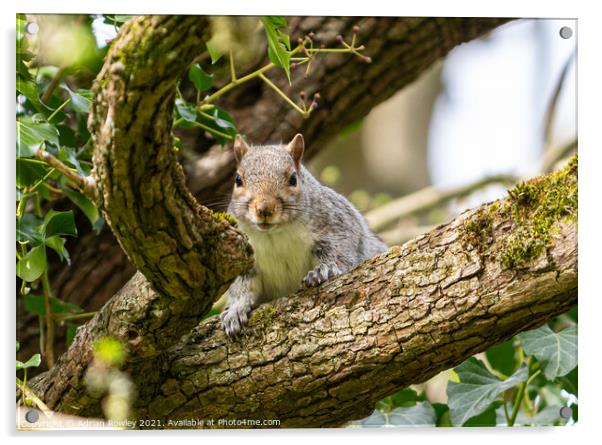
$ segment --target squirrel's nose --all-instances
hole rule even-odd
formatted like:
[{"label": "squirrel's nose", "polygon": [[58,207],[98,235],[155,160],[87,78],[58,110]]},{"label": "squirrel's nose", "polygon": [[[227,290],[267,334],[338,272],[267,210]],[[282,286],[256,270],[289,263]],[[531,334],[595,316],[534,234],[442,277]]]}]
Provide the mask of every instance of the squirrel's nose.
[{"label": "squirrel's nose", "polygon": [[262,201],[258,203],[257,204],[255,210],[258,217],[263,218],[268,218],[272,216],[275,212],[275,202],[268,200],[264,201]]}]

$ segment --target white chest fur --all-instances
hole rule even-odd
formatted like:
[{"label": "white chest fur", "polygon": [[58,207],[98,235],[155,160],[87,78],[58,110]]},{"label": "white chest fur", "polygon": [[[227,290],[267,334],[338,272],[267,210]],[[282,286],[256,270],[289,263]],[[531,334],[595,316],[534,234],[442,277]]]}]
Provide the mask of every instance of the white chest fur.
[{"label": "white chest fur", "polygon": [[254,288],[260,292],[262,302],[285,296],[298,290],[301,286],[302,280],[314,266],[312,253],[313,239],[310,230],[304,225],[300,223],[294,223],[272,231],[262,231],[252,228],[245,230],[254,249],[255,267]]}]

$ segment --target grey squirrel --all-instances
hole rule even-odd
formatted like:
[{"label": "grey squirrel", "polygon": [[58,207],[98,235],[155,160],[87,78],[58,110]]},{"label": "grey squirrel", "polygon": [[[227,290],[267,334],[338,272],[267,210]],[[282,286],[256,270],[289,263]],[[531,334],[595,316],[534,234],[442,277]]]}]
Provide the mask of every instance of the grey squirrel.
[{"label": "grey squirrel", "polygon": [[304,138],[298,133],[288,145],[248,146],[240,136],[236,137],[233,149],[237,165],[234,188],[228,210],[239,222],[239,227],[248,237],[254,252],[254,266],[251,271],[236,278],[227,292],[227,305],[221,315],[221,321],[227,336],[236,337],[247,323],[252,310],[261,304],[297,291],[303,285],[310,288],[343,273],[377,254],[387,250],[387,246],[371,231],[362,215],[347,199],[333,190],[319,183],[301,163],[304,150]]}]

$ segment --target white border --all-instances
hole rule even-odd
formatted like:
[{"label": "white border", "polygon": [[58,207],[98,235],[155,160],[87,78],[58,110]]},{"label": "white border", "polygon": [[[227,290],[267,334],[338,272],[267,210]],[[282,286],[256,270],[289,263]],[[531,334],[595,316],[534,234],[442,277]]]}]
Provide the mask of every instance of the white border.
[{"label": "white border", "polygon": [[[3,210],[2,231],[4,267],[0,268],[5,291],[3,297],[6,335],[0,343],[6,362],[4,383],[7,389],[2,405],[2,420],[10,440],[51,440],[104,443],[108,440],[143,440],[151,442],[163,442],[167,434],[179,436],[180,441],[236,441],[240,443],[303,443],[318,437],[331,441],[340,437],[342,441],[364,443],[368,440],[476,444],[506,444],[511,441],[558,443],[577,442],[589,443],[589,437],[595,437],[600,419],[599,407],[602,400],[600,373],[602,369],[599,350],[600,324],[602,295],[597,280],[602,248],[600,228],[602,220],[600,198],[602,172],[601,151],[601,73],[599,58],[601,37],[600,14],[595,10],[596,1],[540,1],[508,0],[496,2],[453,0],[400,2],[396,5],[390,0],[349,1],[300,0],[296,1],[266,0],[219,2],[180,0],[105,0],[101,2],[32,0],[21,0],[11,4],[2,3],[2,63],[0,88],[2,92],[1,123],[3,145],[1,202]],[[579,425],[571,428],[534,428],[514,430],[501,429],[360,430],[296,430],[261,432],[250,431],[176,432],[111,432],[44,434],[29,438],[14,433],[14,418],[12,361],[14,357],[14,259],[12,252],[14,241],[14,131],[14,25],[16,12],[77,13],[163,13],[260,15],[265,14],[292,15],[329,15],[480,16],[577,18],[579,22],[578,96],[580,153],[580,204],[579,221],[581,288],[579,351],[580,381],[579,401],[580,417]]]}]

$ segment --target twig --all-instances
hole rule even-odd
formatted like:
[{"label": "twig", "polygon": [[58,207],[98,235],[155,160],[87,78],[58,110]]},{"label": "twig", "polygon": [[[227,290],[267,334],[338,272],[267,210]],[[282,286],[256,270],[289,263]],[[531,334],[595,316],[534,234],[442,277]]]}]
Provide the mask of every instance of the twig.
[{"label": "twig", "polygon": [[51,154],[41,148],[35,153],[38,158],[57,170],[74,183],[79,190],[95,203],[98,203],[96,192],[96,188],[93,179],[90,177],[85,177],[81,176],[73,169],[67,166]]},{"label": "twig", "polygon": [[16,385],[22,392],[23,399],[25,400],[25,398],[32,400],[47,417],[53,413],[48,407],[30,388],[25,385],[25,383],[18,378],[16,378]]},{"label": "twig", "polygon": [[395,221],[402,219],[417,213],[429,210],[455,198],[463,197],[475,191],[488,185],[496,183],[507,184],[514,184],[518,179],[511,175],[496,175],[483,178],[470,184],[452,188],[445,191],[440,190],[432,186],[427,187],[414,193],[405,196],[388,203],[367,213],[366,218],[372,229],[376,231],[380,231]]},{"label": "twig", "polygon": [[[230,54],[230,67],[232,80],[227,84],[214,93],[204,98],[201,102],[203,104],[210,104],[223,95],[235,87],[252,79],[263,76],[264,73],[276,67],[275,63],[269,63],[263,67],[247,75],[240,78],[236,78],[232,54]],[[363,56],[359,51],[365,50],[364,45],[357,47],[346,45],[346,48],[307,48],[301,43],[290,52],[291,61],[296,58],[291,57],[304,50],[308,57],[304,57],[302,61],[296,65],[308,62],[311,57],[315,54],[324,53],[349,53],[357,55],[365,60],[370,59]],[[295,108],[304,115],[304,112],[298,107]],[[288,103],[291,103],[290,98]]]},{"label": "twig", "polygon": [[402,244],[425,233],[429,232],[434,229],[435,225],[426,225],[422,226],[412,225],[399,227],[378,233],[379,237],[389,246]]},{"label": "twig", "polygon": [[313,108],[311,107],[307,110],[303,110],[296,104],[279,88],[263,74],[259,74],[259,77],[279,95],[288,103],[298,112],[305,118],[309,116]]},{"label": "twig", "polygon": [[54,323],[51,303],[50,298],[50,287],[47,270],[46,269],[42,275],[42,285],[45,309],[46,331],[46,341],[44,350],[44,354],[48,368],[52,368],[54,365]]},{"label": "twig", "polygon": [[231,49],[230,48],[229,55],[230,68],[231,80],[232,82],[236,82],[236,76],[234,63],[233,54],[233,50]]},{"label": "twig", "polygon": [[571,142],[563,146],[557,146],[546,150],[542,158],[541,162],[540,173],[547,173],[551,171],[554,167],[557,162],[566,157],[573,151],[577,149],[578,144],[578,140],[574,140]]},{"label": "twig", "polygon": [[90,311],[92,312],[87,312],[76,314],[53,314],[54,319],[61,323],[68,321],[88,318],[92,318],[96,313],[96,311]]},{"label": "twig", "polygon": [[555,120],[556,112],[558,101],[570,67],[573,61],[575,54],[574,50],[565,63],[559,77],[553,93],[547,107],[544,122],[544,147],[548,147],[551,142],[552,131]]},{"label": "twig", "polygon": [[41,101],[47,104],[53,92],[61,80],[65,70],[65,68],[61,66],[57,71],[51,80],[41,99]]}]

